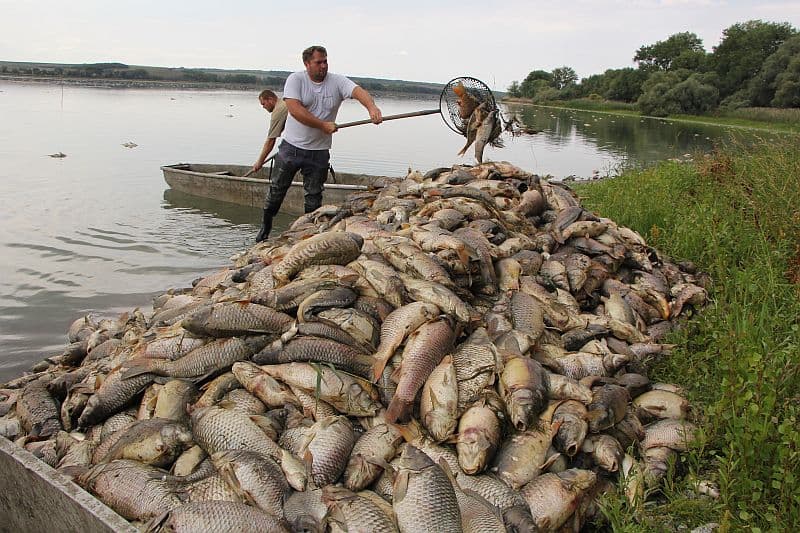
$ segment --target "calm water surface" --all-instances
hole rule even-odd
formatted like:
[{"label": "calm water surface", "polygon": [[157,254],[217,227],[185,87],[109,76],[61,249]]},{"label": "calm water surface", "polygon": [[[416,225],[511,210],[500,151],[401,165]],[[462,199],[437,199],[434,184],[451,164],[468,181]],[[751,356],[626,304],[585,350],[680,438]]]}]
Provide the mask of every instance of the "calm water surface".
[{"label": "calm water surface", "polygon": [[[159,166],[178,162],[251,164],[259,152],[268,124],[268,115],[259,107],[255,92],[148,89],[112,89],[0,82],[0,306],[0,381],[19,375],[37,361],[60,352],[66,344],[66,330],[73,320],[87,313],[110,317],[137,307],[148,310],[153,296],[173,287],[188,287],[192,280],[228,264],[229,256],[253,244],[261,211],[179,194],[166,187]],[[708,148],[725,133],[720,128],[680,125],[609,115],[522,107],[511,110],[541,134],[506,139],[505,149],[487,149],[485,159],[506,160],[532,172],[557,176],[605,174],[624,164],[647,163]],[[410,168],[426,171],[436,167],[475,163],[471,156],[455,156],[465,141],[447,128],[438,114],[346,129],[335,134],[331,162],[337,170],[401,176]],[[385,115],[438,107],[436,100],[377,99]],[[347,101],[340,111],[339,122],[366,118],[358,102]],[[68,156],[60,159],[47,156],[59,151]],[[129,141],[138,145],[132,149],[121,146]]]}]

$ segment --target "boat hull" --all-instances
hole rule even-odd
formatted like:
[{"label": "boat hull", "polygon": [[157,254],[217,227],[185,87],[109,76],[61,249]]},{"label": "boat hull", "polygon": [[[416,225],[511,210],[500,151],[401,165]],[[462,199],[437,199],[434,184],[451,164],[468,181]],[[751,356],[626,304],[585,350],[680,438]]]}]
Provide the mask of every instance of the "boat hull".
[{"label": "boat hull", "polygon": [[[177,164],[161,167],[166,182],[173,189],[192,195],[240,205],[255,207],[263,207],[270,182],[268,178],[269,168],[263,168],[249,177],[243,177],[251,167],[239,165]],[[342,205],[350,195],[379,185],[386,177],[338,172],[334,175],[330,174],[324,186],[323,204]],[[298,174],[288,190],[280,211],[298,216],[304,212],[302,175]]]}]

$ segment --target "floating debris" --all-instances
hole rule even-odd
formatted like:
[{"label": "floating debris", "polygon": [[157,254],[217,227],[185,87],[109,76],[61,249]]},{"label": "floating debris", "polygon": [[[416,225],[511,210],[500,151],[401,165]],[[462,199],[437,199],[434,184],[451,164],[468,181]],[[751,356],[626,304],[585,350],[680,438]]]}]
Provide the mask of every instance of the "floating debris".
[{"label": "floating debris", "polygon": [[122,146],[128,148],[134,148],[138,146],[139,145],[131,141],[127,141],[129,142],[122,143]]},{"label": "floating debris", "polygon": [[[128,520],[209,530],[230,514],[228,523],[262,524],[263,528],[304,527],[313,530],[417,529],[422,522],[449,531],[480,522],[515,531],[574,529],[599,516],[597,498],[620,479],[632,506],[641,503],[673,469],[696,437],[691,410],[679,386],[650,382],[647,364],[671,353],[663,335],[707,300],[703,278],[689,262],[675,263],[647,245],[639,234],[584,209],[569,187],[534,176],[505,162],[411,172],[379,189],[353,194],[343,206],[326,206],[298,218],[287,231],[236,255],[230,265],[185,287],[155,297],[150,315],[137,310],[112,318],[81,317],[70,326],[65,351],[36,365],[38,371],[0,386],[0,432],[73,479]],[[698,491],[714,496],[712,487],[698,484]]]},{"label": "floating debris", "polygon": [[48,154],[49,157],[54,158],[64,158],[68,156],[62,152],[56,152],[58,153]]}]

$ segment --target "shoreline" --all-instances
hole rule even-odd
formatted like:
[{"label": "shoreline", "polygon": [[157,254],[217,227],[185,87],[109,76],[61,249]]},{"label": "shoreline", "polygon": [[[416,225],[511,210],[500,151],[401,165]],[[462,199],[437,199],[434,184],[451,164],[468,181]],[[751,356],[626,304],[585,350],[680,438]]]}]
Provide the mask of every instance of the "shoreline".
[{"label": "shoreline", "polygon": [[719,121],[713,117],[705,115],[687,115],[660,117],[645,115],[635,110],[615,109],[590,109],[565,105],[543,104],[535,103],[527,99],[519,98],[503,98],[500,103],[509,104],[516,104],[553,109],[563,109],[593,113],[635,117],[670,122],[705,125],[747,130],[796,135],[800,134],[800,131],[793,130],[782,126],[783,123],[759,122],[760,125],[734,124],[725,121],[738,119],[720,117]]},{"label": "shoreline", "polygon": [[[0,82],[27,83],[44,85],[120,89],[163,89],[226,90],[249,91],[259,92],[264,89],[269,89],[275,91],[282,91],[282,85],[236,83],[163,80],[142,80],[103,78],[58,78],[42,76],[25,76],[4,74],[0,73]],[[415,99],[438,99],[438,95],[403,91],[370,89],[369,92],[374,95],[397,96],[405,96]]]}]

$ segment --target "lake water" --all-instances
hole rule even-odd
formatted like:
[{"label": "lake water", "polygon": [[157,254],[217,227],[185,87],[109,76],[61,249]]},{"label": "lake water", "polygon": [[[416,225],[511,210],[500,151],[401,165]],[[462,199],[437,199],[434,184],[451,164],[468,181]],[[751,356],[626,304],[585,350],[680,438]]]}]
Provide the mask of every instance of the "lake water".
[{"label": "lake water", "polygon": [[[161,89],[116,89],[0,82],[0,251],[0,381],[19,375],[35,362],[63,351],[70,322],[88,313],[101,317],[150,306],[152,297],[170,288],[190,286],[192,280],[228,264],[228,257],[253,244],[261,210],[194,198],[167,189],[159,166],[178,162],[252,164],[263,142],[269,118],[257,103],[256,92]],[[557,176],[605,174],[625,164],[647,163],[706,149],[725,134],[721,128],[667,124],[662,121],[519,106],[512,110],[540,134],[506,139],[506,148],[486,150],[485,159],[506,160],[532,172]],[[465,140],[448,129],[439,115],[433,115],[345,129],[335,134],[331,162],[337,170],[401,176],[411,167],[424,172],[435,167],[474,163],[471,150],[464,158],[455,156]],[[437,100],[377,99],[385,115],[439,107]],[[340,111],[339,122],[365,118],[366,113],[355,101],[347,101]],[[63,159],[47,157],[56,152],[67,154]]]}]

